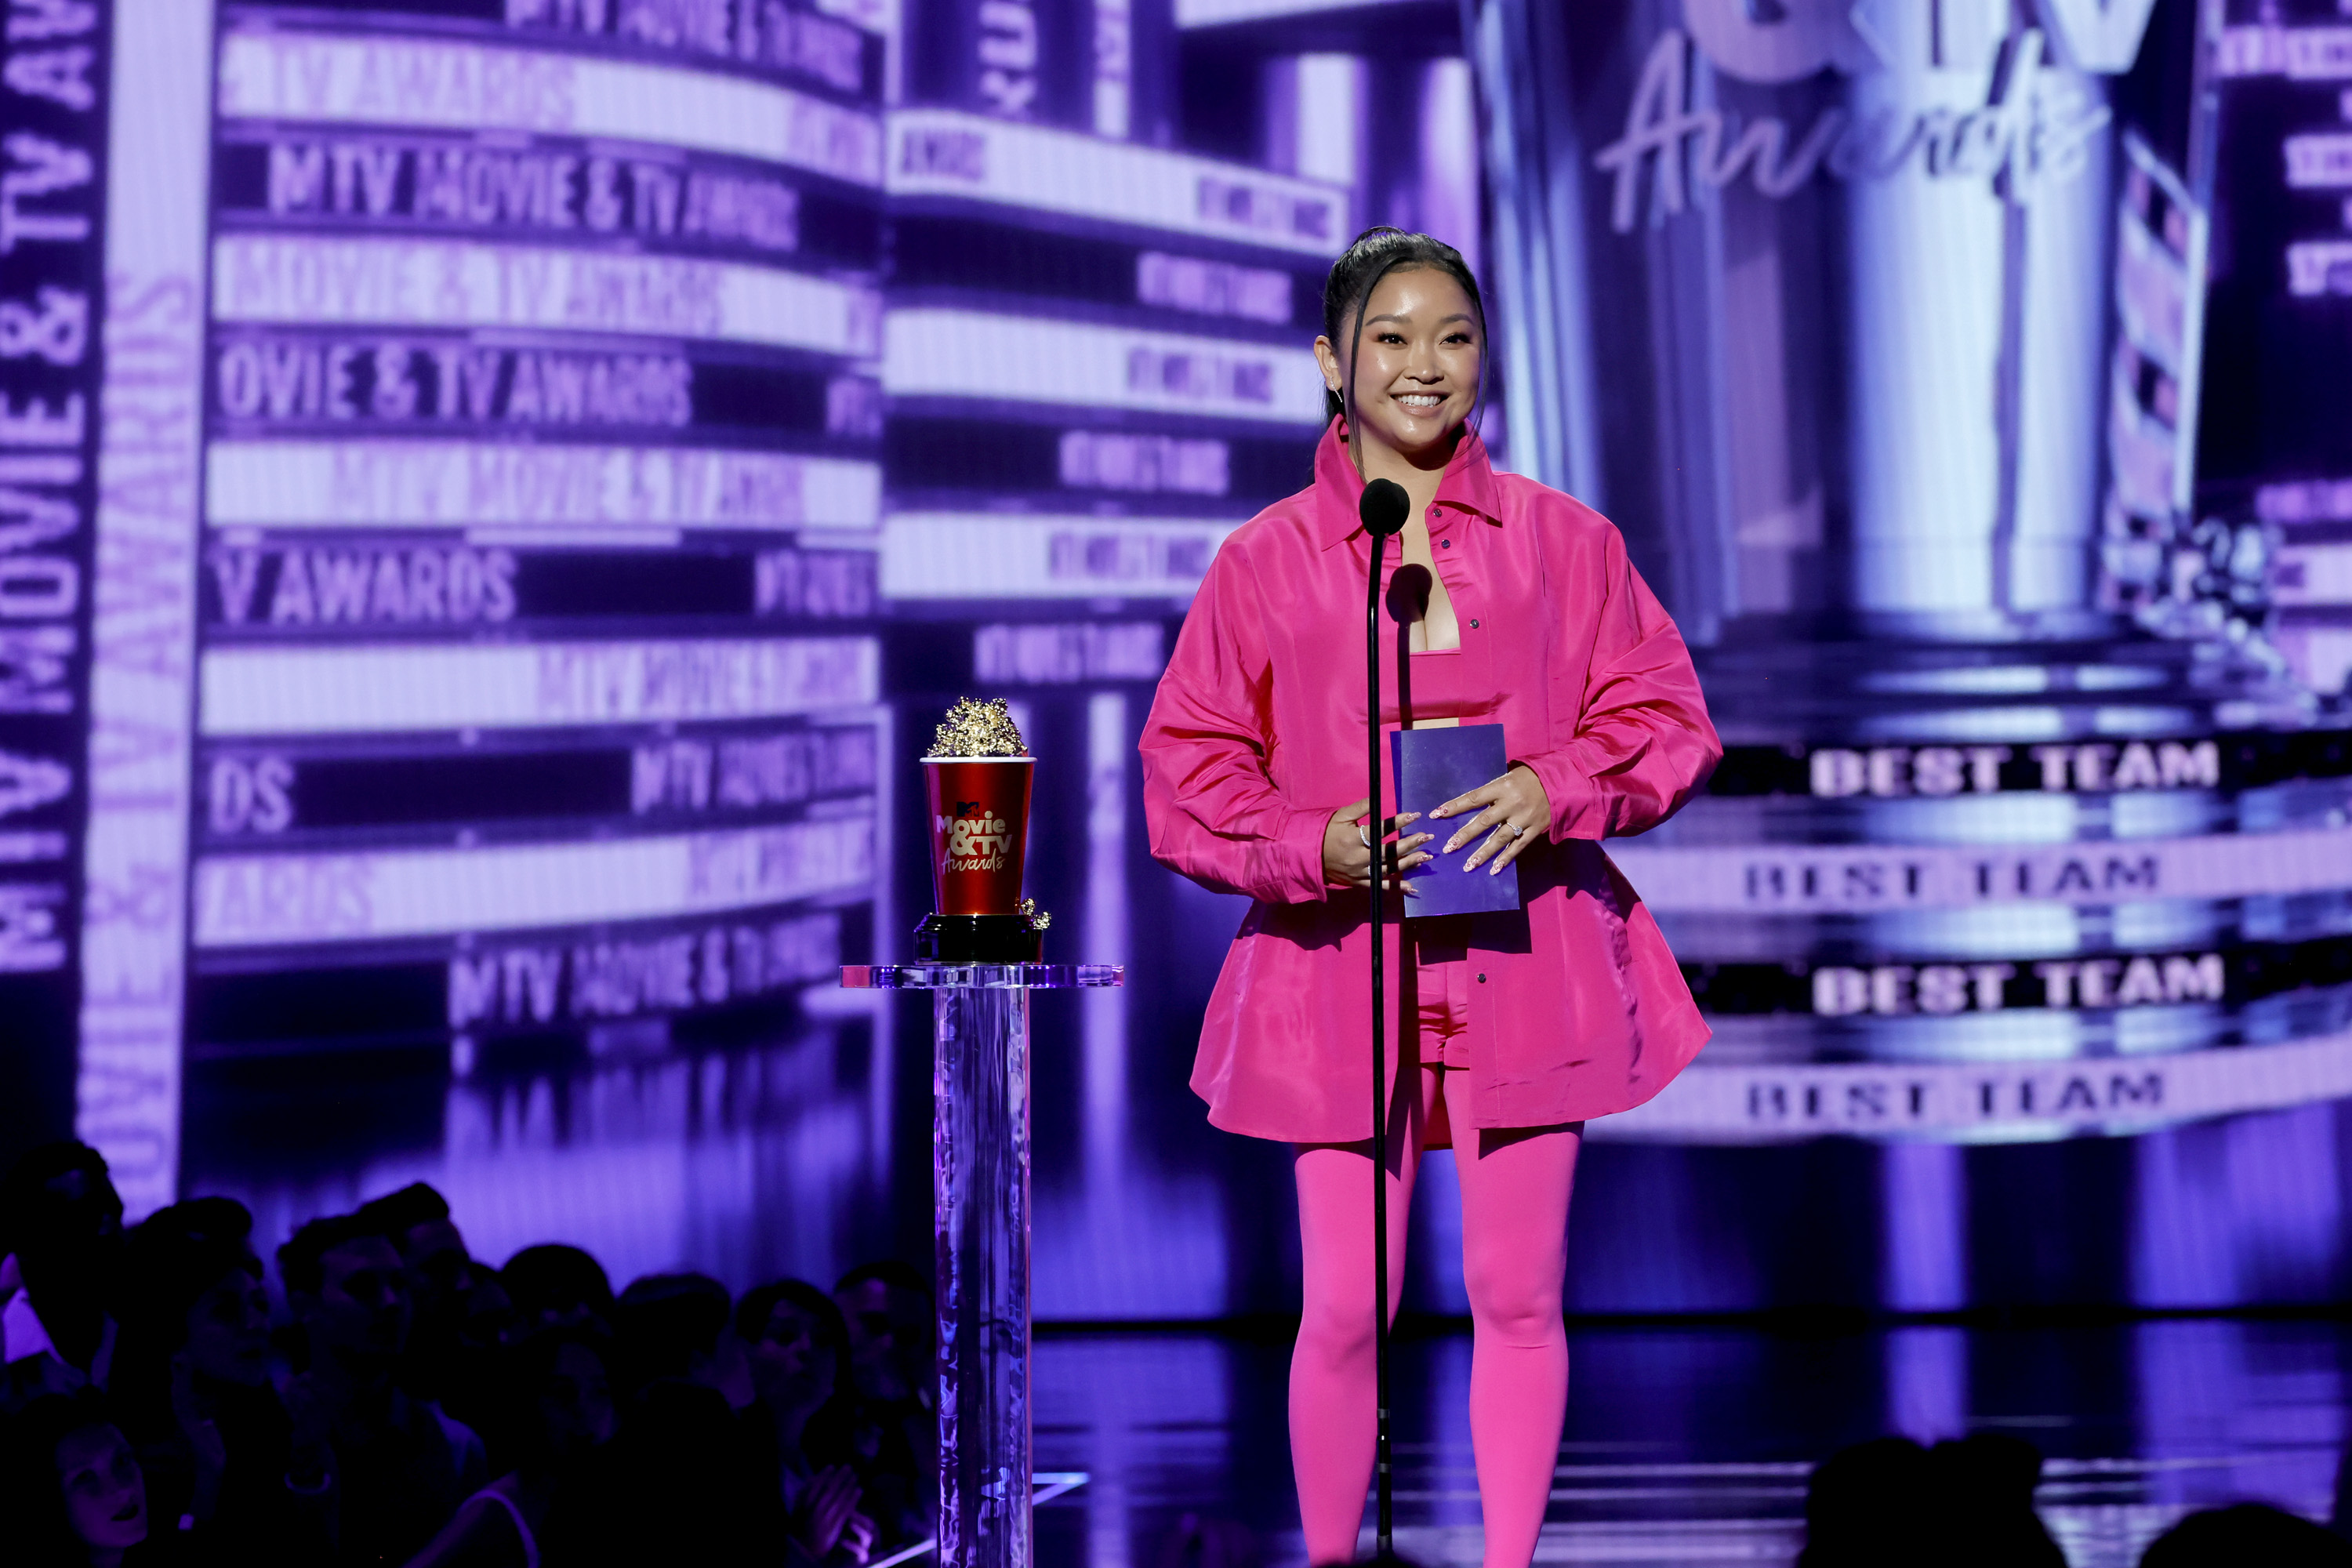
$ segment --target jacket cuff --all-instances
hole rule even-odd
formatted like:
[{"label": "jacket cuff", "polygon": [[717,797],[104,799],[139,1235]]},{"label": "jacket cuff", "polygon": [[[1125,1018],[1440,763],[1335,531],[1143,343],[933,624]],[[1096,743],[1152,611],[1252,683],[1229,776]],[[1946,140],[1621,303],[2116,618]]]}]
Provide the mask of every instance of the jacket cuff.
[{"label": "jacket cuff", "polygon": [[1281,881],[1283,903],[1316,903],[1327,901],[1331,889],[1326,886],[1323,866],[1324,834],[1331,815],[1329,811],[1293,810],[1273,843],[1271,869]]},{"label": "jacket cuff", "polygon": [[1513,765],[1524,765],[1533,772],[1544,791],[1550,812],[1549,840],[1555,843],[1580,838],[1598,839],[1605,836],[1605,814],[1601,811],[1601,792],[1577,765],[1569,752],[1558,750],[1512,759]]}]

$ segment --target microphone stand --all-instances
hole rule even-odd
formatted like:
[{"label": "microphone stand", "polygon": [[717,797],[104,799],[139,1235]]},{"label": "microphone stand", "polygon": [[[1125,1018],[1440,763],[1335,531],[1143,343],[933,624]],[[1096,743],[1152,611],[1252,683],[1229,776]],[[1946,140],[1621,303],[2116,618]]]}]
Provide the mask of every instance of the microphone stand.
[{"label": "microphone stand", "polygon": [[1401,529],[1410,504],[1400,487],[1388,480],[1375,480],[1368,486],[1359,510],[1371,542],[1367,596],[1368,773],[1372,862],[1370,893],[1373,1137],[1373,1233],[1375,1306],[1376,1489],[1376,1561],[1392,1557],[1392,1486],[1389,1378],[1390,1329],[1385,1184],[1389,1090],[1385,1035],[1384,885],[1387,867],[1380,807],[1381,794],[1380,700],[1381,572],[1387,535]]}]

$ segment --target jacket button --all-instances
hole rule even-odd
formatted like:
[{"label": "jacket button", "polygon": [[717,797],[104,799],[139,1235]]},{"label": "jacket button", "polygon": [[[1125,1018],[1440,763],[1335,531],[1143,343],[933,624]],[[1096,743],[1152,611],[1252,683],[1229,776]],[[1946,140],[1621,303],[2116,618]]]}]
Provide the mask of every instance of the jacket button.
[{"label": "jacket button", "polygon": [[1450,548],[1450,539],[1441,541],[1441,548]]},{"label": "jacket button", "polygon": [[1481,624],[1477,618],[1473,617],[1469,623],[1470,626],[1474,629],[1477,629]]},{"label": "jacket button", "polygon": [[1483,984],[1486,982],[1486,976],[1483,972],[1476,975],[1477,982]]}]

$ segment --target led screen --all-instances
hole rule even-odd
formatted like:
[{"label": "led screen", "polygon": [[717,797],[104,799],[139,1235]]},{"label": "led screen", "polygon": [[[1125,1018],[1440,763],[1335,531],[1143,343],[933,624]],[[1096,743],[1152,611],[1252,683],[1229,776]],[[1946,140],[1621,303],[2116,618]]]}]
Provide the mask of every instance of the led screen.
[{"label": "led screen", "polygon": [[[1695,647],[1729,752],[1703,800],[1614,858],[1665,927],[1717,1037],[1666,1095],[1595,1131],[1594,1180],[1711,1182],[1709,1144],[1846,1184],[1929,1241],[1849,1256],[1865,1297],[1953,1305],[1978,1215],[2041,1156],[1961,1152],[2089,1136],[2087,1224],[2127,1237],[2200,1201],[2194,1151],[2320,1129],[2352,1084],[2352,843],[2343,834],[2352,739],[2336,720],[2352,647],[2340,367],[2352,349],[2341,19],[2289,6],[1624,4],[1352,6],[1055,0],[418,0],[366,5],[13,4],[0,110],[0,996],[8,1022],[6,1136],[79,1128],[140,1210],[202,1182],[242,1184],[271,1226],[398,1173],[438,1173],[519,1246],[625,1192],[728,1192],[720,1217],[651,1225],[625,1258],[823,1268],[835,1237],[740,1244],[772,1181],[696,1164],[691,1104],[769,1105],[738,1152],[794,1192],[919,1192],[923,1022],[843,996],[838,964],[901,956],[928,898],[910,759],[955,696],[1007,695],[1042,759],[1029,889],[1055,911],[1055,955],[1130,963],[1129,996],[1045,1006],[1063,1085],[1042,1087],[1041,1305],[1067,1316],[1210,1314],[1265,1300],[1282,1243],[1236,1222],[1247,1191],[1180,1098],[1190,1029],[1239,910],[1154,868],[1144,852],[1133,746],[1189,597],[1227,533],[1305,480],[1324,405],[1311,341],[1331,256],[1373,220],[1446,234],[1486,277],[1497,337],[1486,434],[1502,461],[1608,511]],[[428,1079],[402,1132],[306,1133],[302,1089],[387,1068]],[[1783,1287],[1629,1264],[1588,1270],[1591,1306],[1732,1305]],[[2270,1289],[2122,1242],[2084,1289],[2167,1301]],[[1789,1213],[1696,1216],[1678,1246],[1801,1224]],[[616,1134],[606,1093],[675,1105]],[[1151,1248],[1126,1233],[1134,1207],[1166,1217]]]}]

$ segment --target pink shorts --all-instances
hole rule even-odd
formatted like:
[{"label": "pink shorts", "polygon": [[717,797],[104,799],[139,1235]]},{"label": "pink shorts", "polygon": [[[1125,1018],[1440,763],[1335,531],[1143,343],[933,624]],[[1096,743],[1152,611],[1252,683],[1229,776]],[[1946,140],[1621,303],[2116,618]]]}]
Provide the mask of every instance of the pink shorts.
[{"label": "pink shorts", "polygon": [[1425,922],[1426,930],[1415,933],[1412,963],[1418,1059],[1422,1066],[1465,1070],[1470,1065],[1467,1030],[1469,992],[1473,980],[1470,963],[1454,918]]}]

